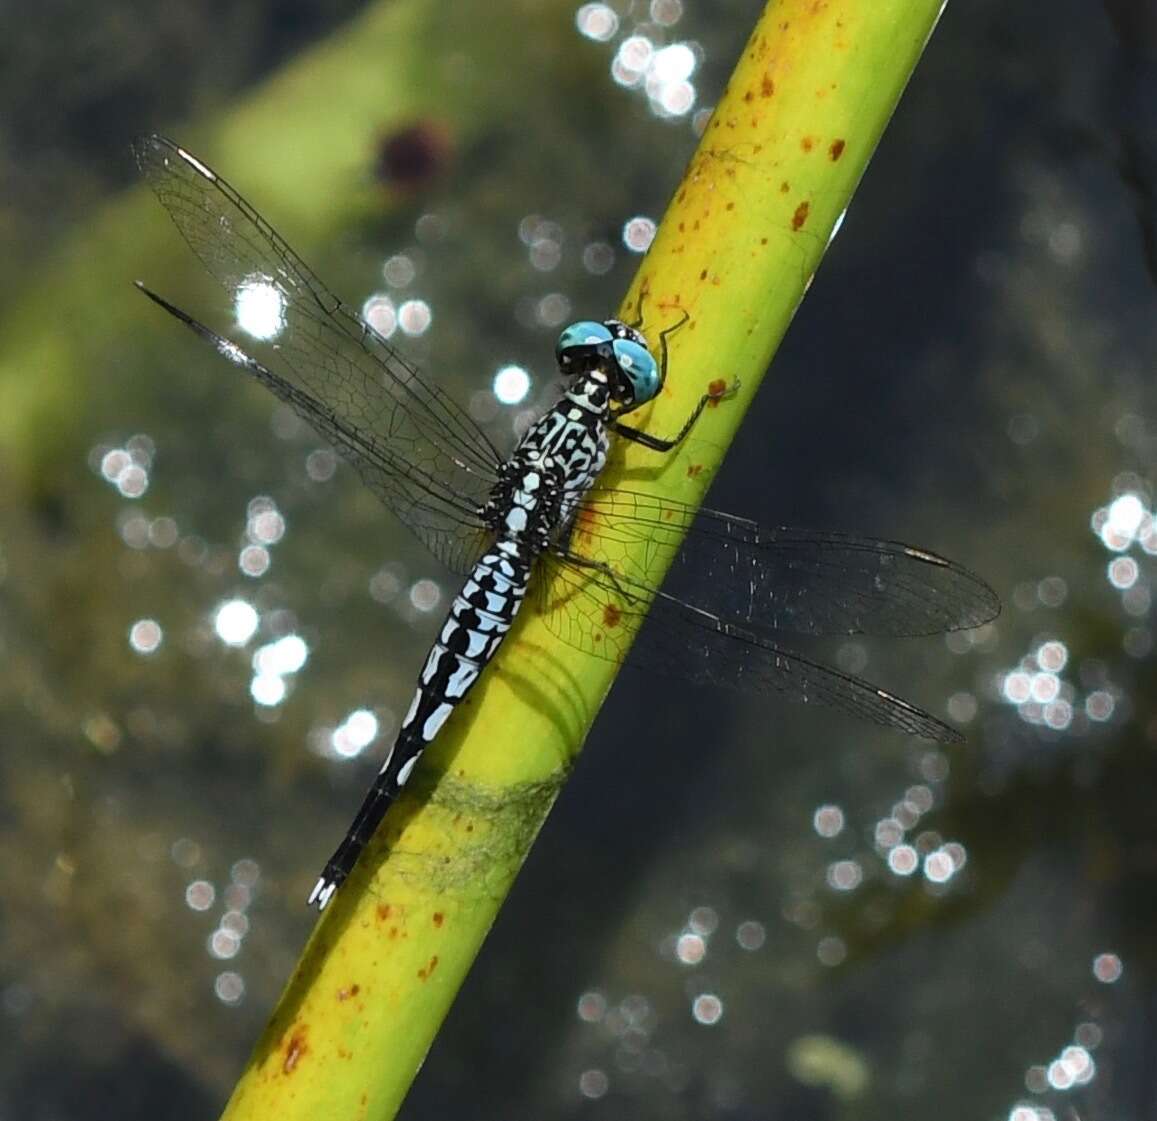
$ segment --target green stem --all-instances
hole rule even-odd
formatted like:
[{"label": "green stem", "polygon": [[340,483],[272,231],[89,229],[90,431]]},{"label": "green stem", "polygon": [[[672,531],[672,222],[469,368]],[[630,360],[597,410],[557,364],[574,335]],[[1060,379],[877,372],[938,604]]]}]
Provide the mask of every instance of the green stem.
[{"label": "green stem", "polygon": [[[227,1119],[393,1118],[576,756],[618,667],[574,652],[529,607],[468,702],[452,717],[352,877],[321,920],[224,1114]],[[662,398],[634,420],[656,433],[675,432],[694,403],[715,379],[740,380],[740,394],[708,410],[689,441],[669,457],[621,444],[603,481],[612,485],[630,473],[630,488],[696,503],[705,492],[826,247],[940,12],[940,0],[783,0],[768,7],[750,39],[623,306],[636,308],[640,291],[650,337],[687,311],[691,321],[671,338],[670,377]],[[659,578],[668,557],[647,562],[645,542],[632,562]]]}]

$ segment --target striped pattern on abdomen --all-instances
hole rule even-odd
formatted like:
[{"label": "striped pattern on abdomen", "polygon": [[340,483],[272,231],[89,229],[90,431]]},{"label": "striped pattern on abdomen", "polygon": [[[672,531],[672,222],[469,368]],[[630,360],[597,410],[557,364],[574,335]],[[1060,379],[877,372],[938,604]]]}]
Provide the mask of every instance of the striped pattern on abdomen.
[{"label": "striped pattern on abdomen", "polygon": [[463,587],[456,596],[439,635],[427,656],[413,700],[394,744],[344,840],[327,863],[309,899],[323,907],[348,876],[365,845],[410,777],[423,750],[435,737],[457,703],[467,694],[506,636],[526,594],[530,564],[522,555],[517,542],[504,538],[478,561]]}]

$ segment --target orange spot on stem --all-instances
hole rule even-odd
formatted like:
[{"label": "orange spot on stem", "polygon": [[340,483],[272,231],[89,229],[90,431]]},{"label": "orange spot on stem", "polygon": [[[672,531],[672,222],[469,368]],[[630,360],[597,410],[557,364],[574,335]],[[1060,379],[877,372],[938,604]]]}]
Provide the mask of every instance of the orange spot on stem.
[{"label": "orange spot on stem", "polygon": [[287,1075],[291,1074],[308,1051],[305,1033],[302,1028],[293,1033],[286,1047],[282,1068],[283,1073]]}]

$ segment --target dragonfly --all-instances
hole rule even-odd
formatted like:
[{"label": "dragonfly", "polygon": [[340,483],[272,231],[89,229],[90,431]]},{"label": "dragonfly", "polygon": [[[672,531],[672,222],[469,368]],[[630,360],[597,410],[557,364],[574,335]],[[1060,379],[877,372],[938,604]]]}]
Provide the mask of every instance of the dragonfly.
[{"label": "dragonfly", "polygon": [[[612,438],[628,438],[661,457],[686,439],[706,405],[728,394],[708,390],[674,436],[657,436],[623,419],[658,395],[667,377],[667,339],[682,323],[659,332],[654,350],[638,326],[614,319],[575,322],[560,332],[555,355],[564,388],[556,403],[504,454],[465,410],[336,296],[243,197],[207,165],[167,138],[153,134],[134,144],[138,166],[189,246],[232,301],[246,346],[208,327],[137,281],[143,293],[291,407],[350,463],[375,495],[444,565],[465,578],[421,670],[415,694],[394,743],[345,836],[323,869],[307,901],[323,910],[350,874],[362,850],[410,778],[423,751],[490,662],[534,583],[540,615],[565,644],[601,658],[635,663],[689,679],[822,704],[902,732],[949,744],[963,739],[957,730],[919,707],[858,677],[783,648],[777,634],[919,636],[981,626],[999,614],[999,598],[983,580],[952,560],[904,543],[834,532],[768,527],[722,512],[598,483]],[[647,575],[655,556],[674,554],[666,584],[657,587]],[[243,309],[262,307],[261,327]]]}]

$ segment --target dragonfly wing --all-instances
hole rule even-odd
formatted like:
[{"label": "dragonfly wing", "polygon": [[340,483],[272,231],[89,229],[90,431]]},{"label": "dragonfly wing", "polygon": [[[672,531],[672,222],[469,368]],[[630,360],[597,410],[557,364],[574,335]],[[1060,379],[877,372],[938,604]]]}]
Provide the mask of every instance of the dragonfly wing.
[{"label": "dragonfly wing", "polygon": [[660,554],[676,552],[667,588],[680,595],[686,586],[690,600],[719,616],[761,628],[810,635],[848,635],[915,636],[976,627],[998,616],[1000,599],[986,583],[964,567],[928,551],[897,542],[847,534],[788,528],[766,528],[750,520],[645,494],[599,487],[589,493],[576,519],[571,539],[577,551],[603,561],[626,576],[646,581],[648,567]]},{"label": "dragonfly wing", "polygon": [[[330,292],[302,260],[227,182],[171,141],[153,135],[139,141],[134,149],[140,168],[190,247],[228,294],[238,313],[247,299],[264,306],[268,331],[247,334],[240,364],[290,404],[301,417],[329,439],[356,468],[373,491],[440,559],[459,571],[468,569],[478,553],[477,519],[464,511],[476,511],[487,499],[502,458],[483,431],[444,391],[424,380],[388,343]],[[211,341],[222,338],[205,327],[200,333]]]},{"label": "dragonfly wing", "polygon": [[427,544],[436,555],[480,554],[493,535],[476,510],[462,504],[452,505],[440,489],[430,486],[411,465],[390,460],[388,450],[375,445],[372,433],[364,433],[338,415],[310,400],[307,409],[301,407],[304,392],[244,352],[235,344],[137,282],[141,291],[215,348],[224,357],[248,372],[282,401],[293,407],[338,451],[351,462],[367,485],[387,503]]},{"label": "dragonfly wing", "polygon": [[621,662],[630,651],[631,664],[687,680],[710,683],[757,694],[777,694],[798,702],[817,702],[880,725],[943,743],[961,742],[961,733],[931,714],[859,678],[789,652],[755,630],[693,606],[662,591],[656,591],[563,553],[543,557],[540,611],[549,629],[570,645],[607,660]]}]

